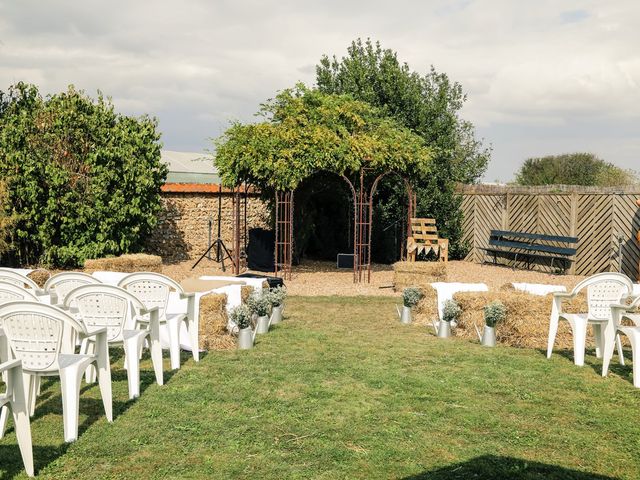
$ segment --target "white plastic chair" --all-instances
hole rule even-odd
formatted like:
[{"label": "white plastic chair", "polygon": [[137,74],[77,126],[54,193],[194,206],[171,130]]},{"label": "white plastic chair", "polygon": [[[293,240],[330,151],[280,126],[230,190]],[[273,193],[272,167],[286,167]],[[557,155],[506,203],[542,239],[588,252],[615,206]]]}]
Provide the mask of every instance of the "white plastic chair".
[{"label": "white plastic chair", "polygon": [[[6,335],[11,354],[22,362],[23,373],[29,378],[28,386],[25,387],[27,403],[31,416],[34,412],[37,386],[36,379],[43,376],[59,376],[61,385],[64,423],[64,437],[67,442],[76,441],[78,432],[79,394],[82,375],[89,365],[95,364],[102,398],[107,420],[112,422],[112,404],[111,377],[106,327],[89,333],[84,325],[59,308],[41,303],[25,301],[14,301],[0,306],[0,326]],[[96,347],[96,354],[75,354],[75,336],[81,339],[93,337]]]},{"label": "white plastic chair", "polygon": [[51,276],[44,285],[44,291],[50,294],[52,299],[51,304],[62,305],[65,303],[65,299],[68,293],[77,287],[90,284],[100,284],[101,282],[96,278],[90,275],[80,272],[64,272]]},{"label": "white plastic chair", "polygon": [[[596,344],[596,354],[597,358],[603,358],[603,352],[610,348],[612,352],[616,342],[622,365],[623,363],[621,340],[616,335],[611,314],[611,304],[620,304],[624,298],[631,294],[633,287],[631,280],[624,274],[607,272],[594,275],[578,283],[570,293],[554,293],[550,321],[547,354],[547,359],[551,356],[560,318],[568,321],[572,329],[574,348],[574,363],[578,366],[584,366],[584,359],[587,329],[588,325],[592,325]],[[562,312],[562,303],[575,297],[583,288],[587,288],[588,313],[571,314]]]},{"label": "white plastic chair", "polygon": [[[634,312],[640,307],[640,296],[637,296],[630,305],[617,304],[611,305],[612,316],[615,329],[617,334],[623,334],[627,336],[630,342],[632,351],[633,375],[633,383],[635,388],[640,388],[640,314]],[[607,372],[613,352],[605,351],[603,362],[603,377]],[[632,322],[634,326],[625,326],[622,322],[626,319]]]},{"label": "white plastic chair", "polygon": [[9,409],[13,416],[15,430],[18,444],[26,471],[29,476],[34,476],[34,468],[29,414],[25,397],[25,391],[23,383],[23,373],[20,360],[15,360],[0,364],[0,373],[7,373],[6,386],[6,391],[0,395],[0,438],[3,438]]},{"label": "white plastic chair", "polygon": [[[109,285],[100,284],[98,285],[84,285],[76,288],[68,293],[65,300],[65,307],[69,309],[72,304],[78,309],[79,317],[89,332],[103,327],[107,329],[107,342],[111,345],[123,346],[125,353],[125,363],[128,379],[129,398],[133,399],[140,396],[140,368],[139,361],[145,340],[149,341],[153,366],[155,372],[156,380],[159,385],[163,385],[162,352],[160,341],[158,308],[147,310],[141,302],[129,292],[121,288]],[[95,348],[92,341],[85,346],[85,352],[93,352]],[[148,316],[149,320],[144,320],[142,316]]]},{"label": "white plastic chair", "polygon": [[[169,277],[154,272],[141,272],[131,274],[121,280],[118,286],[127,290],[139,299],[148,310],[158,306],[160,323],[166,325],[168,331],[170,356],[172,369],[180,369],[180,326],[184,321],[189,335],[194,360],[199,362],[198,335],[198,326],[199,320],[195,314],[195,293],[185,293],[182,287]],[[170,294],[172,290],[178,294],[181,299],[187,299],[187,307],[185,312],[177,313],[167,313]]]},{"label": "white plastic chair", "polygon": [[32,290],[33,293],[37,295],[43,292],[41,288],[31,279],[12,270],[7,268],[0,268],[0,283],[7,283]]}]

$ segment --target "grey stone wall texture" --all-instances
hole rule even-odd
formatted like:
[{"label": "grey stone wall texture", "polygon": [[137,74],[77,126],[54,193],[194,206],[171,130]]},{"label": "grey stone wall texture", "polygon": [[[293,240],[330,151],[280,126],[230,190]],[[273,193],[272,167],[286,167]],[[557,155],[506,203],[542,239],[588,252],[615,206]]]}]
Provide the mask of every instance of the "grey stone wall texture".
[{"label": "grey stone wall texture", "polygon": [[[164,207],[159,217],[159,221],[147,244],[147,252],[162,256],[165,263],[197,259],[202,255],[209,245],[209,220],[211,220],[212,237],[214,241],[217,234],[218,198],[222,194],[221,221],[221,236],[227,247],[232,250],[233,223],[232,214],[232,197],[229,193],[207,192],[162,192],[162,198]],[[247,228],[269,228],[269,211],[266,205],[256,196],[249,196],[247,203]]]}]

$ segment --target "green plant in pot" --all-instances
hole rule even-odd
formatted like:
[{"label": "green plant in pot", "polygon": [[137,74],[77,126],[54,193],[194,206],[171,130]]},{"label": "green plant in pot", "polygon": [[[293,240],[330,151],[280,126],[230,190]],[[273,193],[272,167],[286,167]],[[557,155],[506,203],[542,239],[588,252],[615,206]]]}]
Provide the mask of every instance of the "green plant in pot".
[{"label": "green plant in pot", "polygon": [[492,347],[496,345],[496,334],[495,329],[497,325],[506,319],[507,310],[504,304],[499,301],[493,301],[484,307],[484,314],[485,326],[481,335],[476,326],[476,329],[482,345]]},{"label": "green plant in pot", "polygon": [[438,333],[438,337],[447,338],[451,336],[451,331],[452,323],[456,323],[458,319],[462,312],[462,310],[458,303],[454,300],[450,299],[445,302],[443,309],[443,316],[440,322],[439,322],[437,331]]},{"label": "green plant in pot", "polygon": [[251,312],[257,316],[256,329],[256,334],[263,334],[268,332],[270,325],[269,316],[271,308],[271,302],[268,294],[261,292],[252,294],[249,298],[247,304]]},{"label": "green plant in pot", "polygon": [[267,294],[272,308],[271,319],[271,324],[276,324],[282,322],[282,315],[284,308],[284,303],[287,293],[286,288],[282,285],[271,289]]},{"label": "green plant in pot", "polygon": [[239,330],[238,335],[238,349],[252,349],[254,342],[254,334],[251,327],[252,313],[248,306],[243,304],[232,309],[230,313],[230,320],[237,325]]},{"label": "green plant in pot", "polygon": [[412,318],[411,309],[417,305],[424,295],[422,291],[417,287],[408,287],[403,290],[402,298],[403,296],[403,306],[402,311],[398,311],[400,318],[401,323],[408,324],[412,322]]}]

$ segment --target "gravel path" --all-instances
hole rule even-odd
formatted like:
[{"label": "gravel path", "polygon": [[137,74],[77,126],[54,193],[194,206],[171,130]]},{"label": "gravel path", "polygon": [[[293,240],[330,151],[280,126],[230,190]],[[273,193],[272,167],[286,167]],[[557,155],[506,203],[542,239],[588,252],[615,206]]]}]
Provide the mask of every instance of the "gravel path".
[{"label": "gravel path", "polygon": [[[328,295],[351,296],[357,295],[380,296],[395,296],[399,294],[392,290],[393,281],[393,270],[391,265],[372,265],[371,283],[353,284],[353,270],[337,270],[334,262],[323,262],[307,261],[293,268],[292,280],[286,282],[290,295]],[[469,283],[482,282],[487,284],[490,289],[496,289],[507,283],[514,282],[537,283],[564,285],[571,288],[584,277],[567,275],[555,275],[534,271],[516,270],[506,267],[479,264],[462,261],[449,261],[447,269],[448,281]],[[179,281],[186,277],[223,274],[218,265],[204,259],[195,270],[191,270],[192,261],[164,266],[163,272]],[[229,270],[225,274],[230,275]]]}]

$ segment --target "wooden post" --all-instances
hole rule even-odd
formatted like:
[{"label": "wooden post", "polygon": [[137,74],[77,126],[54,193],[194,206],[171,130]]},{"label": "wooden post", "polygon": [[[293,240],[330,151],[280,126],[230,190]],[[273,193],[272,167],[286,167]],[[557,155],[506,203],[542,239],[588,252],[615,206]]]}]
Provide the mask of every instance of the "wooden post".
[{"label": "wooden post", "polygon": [[[570,231],[569,236],[575,237],[577,232],[578,216],[578,207],[579,197],[577,193],[571,193],[571,202],[570,225]],[[569,274],[574,275],[576,270],[578,258],[577,252],[569,270]]]}]

